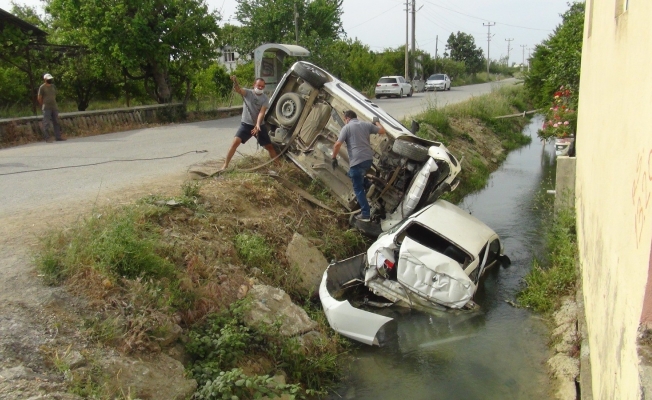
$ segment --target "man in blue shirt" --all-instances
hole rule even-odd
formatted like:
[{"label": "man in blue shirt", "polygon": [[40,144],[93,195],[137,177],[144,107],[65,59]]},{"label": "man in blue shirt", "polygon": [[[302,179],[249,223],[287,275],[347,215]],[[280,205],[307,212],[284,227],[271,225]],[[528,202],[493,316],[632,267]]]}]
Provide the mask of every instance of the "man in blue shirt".
[{"label": "man in blue shirt", "polygon": [[366,197],[364,185],[364,177],[367,171],[372,165],[374,153],[370,143],[370,134],[385,134],[387,130],[378,122],[370,123],[357,120],[357,115],[353,110],[349,110],[344,113],[344,120],[346,124],[342,129],[336,142],[333,148],[332,162],[333,168],[337,167],[338,163],[336,158],[343,143],[346,143],[349,157],[350,168],[348,174],[352,181],[354,191],[362,212],[355,217],[360,221],[365,222],[370,222],[370,206]]}]

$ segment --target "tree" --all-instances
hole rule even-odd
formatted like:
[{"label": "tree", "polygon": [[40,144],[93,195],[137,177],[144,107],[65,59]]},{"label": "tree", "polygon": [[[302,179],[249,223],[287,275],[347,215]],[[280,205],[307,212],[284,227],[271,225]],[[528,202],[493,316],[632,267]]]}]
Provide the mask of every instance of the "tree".
[{"label": "tree", "polygon": [[585,6],[583,2],[577,2],[570,5],[569,9],[562,16],[562,23],[556,27],[552,34],[540,44],[536,46],[531,58],[531,67],[525,78],[525,85],[535,104],[540,107],[548,107],[556,92],[563,86],[572,93],[568,103],[576,110],[579,94],[580,69],[583,35]]},{"label": "tree", "polygon": [[476,46],[473,36],[459,31],[455,34],[451,33],[447,41],[446,48],[445,57],[449,57],[455,61],[460,61],[465,63],[467,73],[475,74],[483,69],[484,63],[484,57],[482,49]]},{"label": "tree", "polygon": [[122,71],[123,75],[132,79],[143,79],[148,94],[160,103],[170,102],[173,93],[178,93],[185,84],[187,97],[190,87],[190,79],[194,72],[206,65],[216,54],[215,44],[219,30],[217,23],[220,15],[209,12],[203,0],[117,0],[110,2],[102,0],[49,0],[46,10],[53,16],[55,26],[59,29],[77,32],[79,38],[90,51],[116,63]]},{"label": "tree", "polygon": [[13,4],[12,13],[35,26],[26,26],[22,24],[16,24],[9,21],[0,25],[0,62],[2,66],[20,72],[26,76],[25,83],[32,105],[32,111],[36,116],[37,106],[35,92],[37,86],[40,82],[38,70],[43,68],[51,57],[52,53],[47,47],[43,47],[46,33],[37,26],[45,27],[45,23],[39,19],[35,9],[27,6],[20,6]]},{"label": "tree", "polygon": [[255,48],[264,43],[295,43],[296,39],[294,19],[294,11],[296,6],[298,18],[299,44],[303,45],[309,49],[312,53],[319,52],[321,48],[327,47],[343,33],[341,18],[343,0],[278,0],[271,2],[267,0],[238,0],[236,18],[243,26],[239,36],[233,45],[241,54],[251,54]]}]

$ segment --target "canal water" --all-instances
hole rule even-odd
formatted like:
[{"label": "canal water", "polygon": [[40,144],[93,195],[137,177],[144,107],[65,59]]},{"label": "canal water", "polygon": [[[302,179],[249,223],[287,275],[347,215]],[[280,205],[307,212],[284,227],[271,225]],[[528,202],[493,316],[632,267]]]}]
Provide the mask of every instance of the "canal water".
[{"label": "canal water", "polygon": [[423,313],[391,311],[397,323],[397,339],[382,348],[353,344],[354,361],[348,378],[328,399],[396,399],[400,400],[545,399],[552,398],[546,367],[548,331],[543,321],[536,315],[527,310],[513,307],[511,303],[522,286],[522,279],[531,268],[532,260],[542,249],[541,220],[547,216],[540,204],[548,189],[552,188],[554,180],[554,148],[550,145],[543,146],[535,133],[542,123],[541,117],[534,117],[523,133],[532,137],[532,143],[510,153],[501,167],[492,174],[486,188],[475,194],[467,196],[460,206],[493,228],[503,240],[505,251],[512,261],[508,267],[501,266],[488,271],[474,299],[480,306],[482,311],[474,314],[450,312],[433,315]]}]

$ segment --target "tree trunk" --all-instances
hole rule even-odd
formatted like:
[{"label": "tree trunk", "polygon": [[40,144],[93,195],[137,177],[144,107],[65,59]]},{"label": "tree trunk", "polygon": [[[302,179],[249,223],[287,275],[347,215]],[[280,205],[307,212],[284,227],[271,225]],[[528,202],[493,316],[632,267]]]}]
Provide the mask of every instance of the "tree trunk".
[{"label": "tree trunk", "polygon": [[167,74],[167,70],[160,67],[158,63],[154,63],[152,66],[153,78],[157,88],[157,101],[161,104],[170,102],[170,89],[166,80]]}]

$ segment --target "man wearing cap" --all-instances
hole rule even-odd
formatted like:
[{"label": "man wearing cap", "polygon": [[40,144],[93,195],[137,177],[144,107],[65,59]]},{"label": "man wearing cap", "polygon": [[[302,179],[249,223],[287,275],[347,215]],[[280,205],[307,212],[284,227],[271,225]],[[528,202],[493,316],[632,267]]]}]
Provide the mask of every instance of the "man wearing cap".
[{"label": "man wearing cap", "polygon": [[368,122],[358,121],[356,112],[349,110],[344,112],[344,120],[346,124],[342,129],[336,142],[333,148],[332,161],[333,168],[338,167],[337,155],[343,143],[346,143],[349,157],[349,166],[348,176],[352,179],[353,189],[361,209],[361,213],[356,216],[357,220],[364,222],[370,222],[370,206],[366,197],[364,185],[364,177],[367,171],[372,165],[374,153],[370,143],[370,134],[386,134],[385,128],[375,119],[373,124]]},{"label": "man wearing cap", "polygon": [[52,138],[49,134],[47,129],[51,124],[56,141],[62,141],[67,140],[61,135],[58,114],[58,108],[56,100],[56,89],[53,83],[53,76],[48,73],[43,76],[44,84],[39,87],[37,98],[43,112],[43,131],[46,142],[50,143],[54,142]]}]

